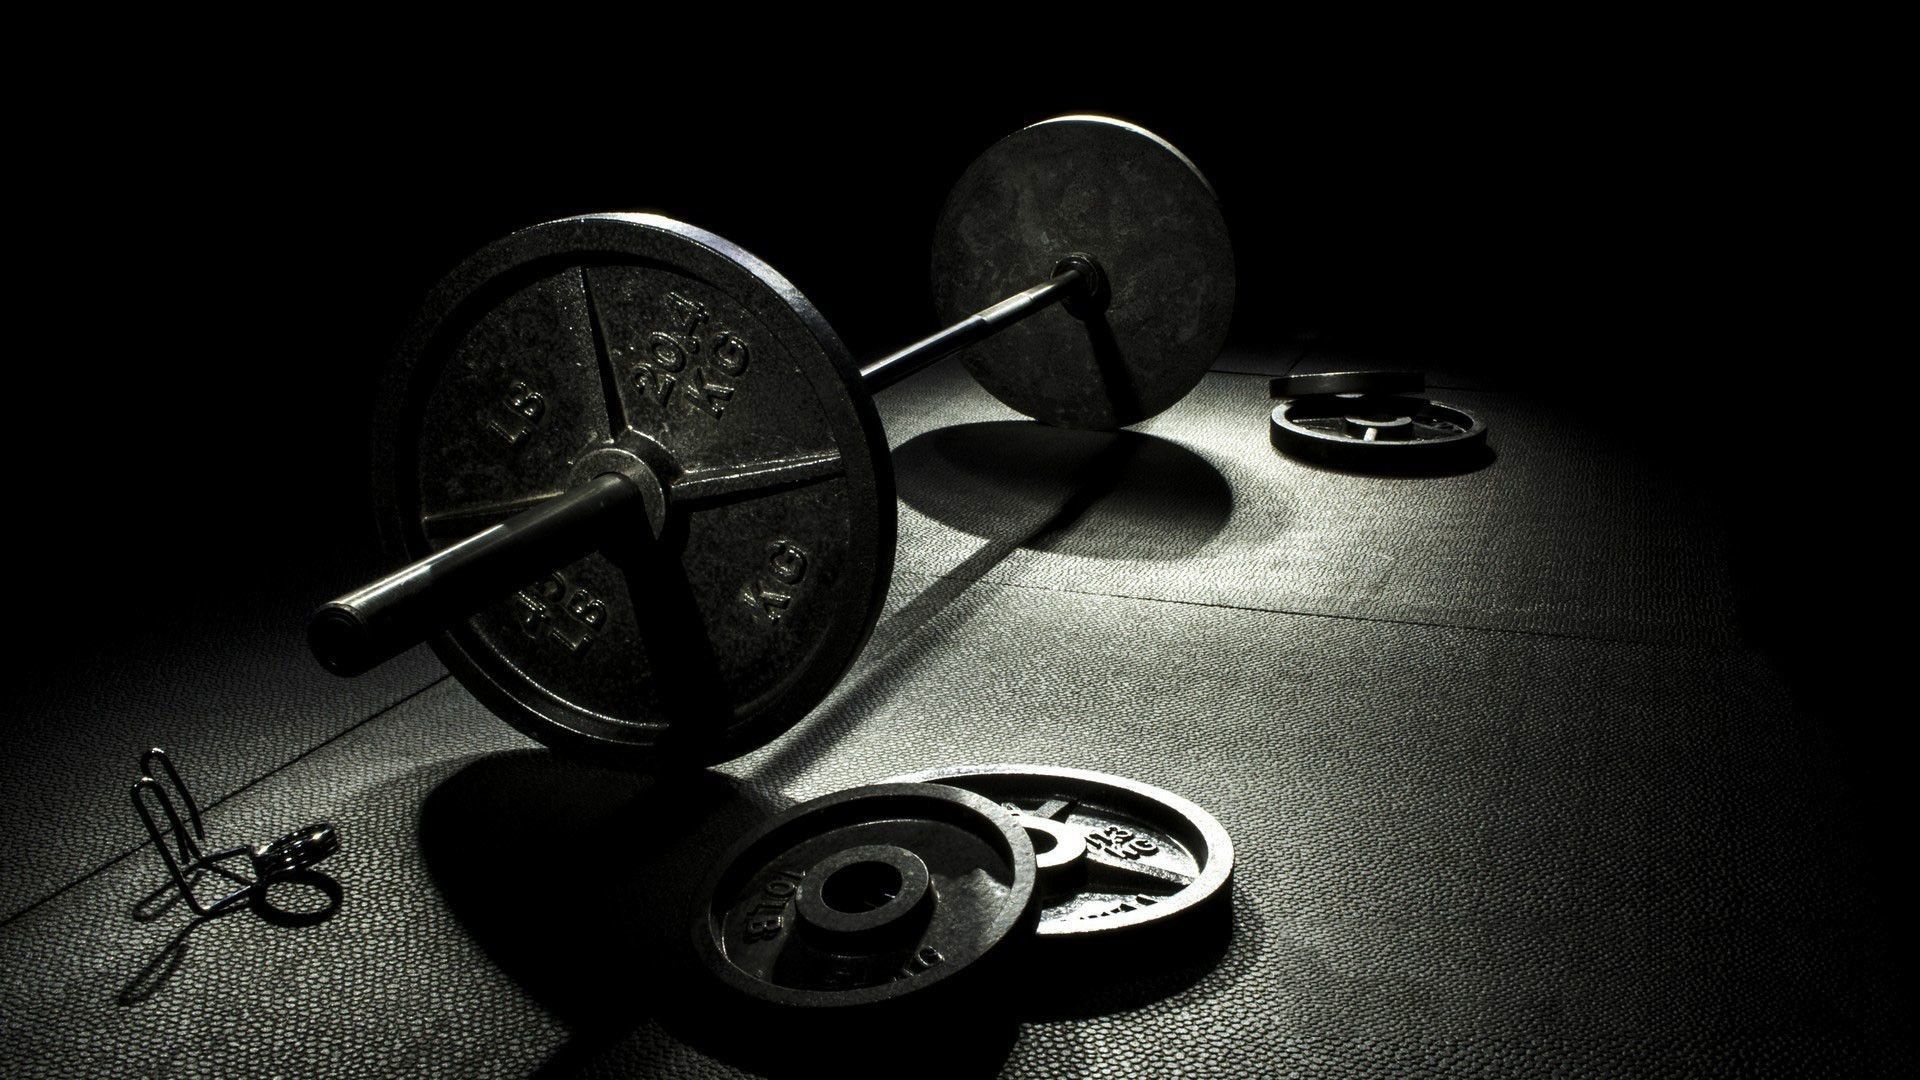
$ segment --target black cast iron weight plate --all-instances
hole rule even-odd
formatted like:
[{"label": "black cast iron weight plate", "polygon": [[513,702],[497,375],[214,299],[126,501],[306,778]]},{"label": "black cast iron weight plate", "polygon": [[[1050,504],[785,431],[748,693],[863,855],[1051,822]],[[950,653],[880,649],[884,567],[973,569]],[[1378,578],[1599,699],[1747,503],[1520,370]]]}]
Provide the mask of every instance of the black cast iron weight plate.
[{"label": "black cast iron weight plate", "polygon": [[1270,380],[1270,392],[1272,397],[1295,397],[1350,394],[1387,395],[1418,393],[1425,389],[1424,373],[1419,371],[1345,371],[1282,376]]},{"label": "black cast iron weight plate", "polygon": [[656,478],[627,545],[617,536],[597,551],[536,579],[433,639],[437,654],[484,703],[528,734],[557,747],[722,761],[769,740],[819,703],[856,656],[877,616],[891,573],[895,527],[894,493],[884,432],[843,345],[807,300],[766,264],[711,233],[659,216],[636,214],[577,217],[530,227],[479,251],[437,287],[399,353],[377,423],[376,497],[400,559],[415,560],[637,458]]},{"label": "black cast iron weight plate", "polygon": [[694,924],[695,947],[710,968],[727,986],[760,1001],[787,1006],[836,1007],[880,1004],[939,986],[979,967],[1032,928],[1036,870],[1033,846],[1012,815],[987,798],[953,787],[895,783],[848,789],[798,806],[768,822],[729,851],[702,893],[707,899]]},{"label": "black cast iron weight plate", "polygon": [[1459,408],[1415,397],[1340,395],[1297,398],[1274,407],[1270,422],[1270,440],[1276,448],[1299,457],[1329,463],[1387,467],[1431,463],[1464,454],[1484,444],[1487,430],[1481,421]]},{"label": "black cast iron weight plate", "polygon": [[1035,845],[1041,900],[1038,934],[1044,938],[1106,938],[1193,917],[1229,891],[1234,861],[1231,839],[1215,817],[1189,800],[1151,785],[1101,772],[1048,766],[995,764],[931,769],[892,781],[948,785],[981,794],[1014,812]]},{"label": "black cast iron weight plate", "polygon": [[1236,274],[1228,232],[1213,190],[1192,162],[1166,141],[1132,124],[1101,116],[1066,116],[1031,125],[1001,140],[972,164],[951,192],[936,228],[932,267],[934,301],[941,320],[952,322],[1043,279],[1066,254],[1090,254],[1106,273],[1106,307],[1083,321],[1065,309],[1046,311],[973,346],[962,355],[967,368],[982,385],[1008,406],[1044,422],[1066,427],[1114,429],[1154,416],[1184,397],[1210,368],[1225,340],[1233,307]]}]

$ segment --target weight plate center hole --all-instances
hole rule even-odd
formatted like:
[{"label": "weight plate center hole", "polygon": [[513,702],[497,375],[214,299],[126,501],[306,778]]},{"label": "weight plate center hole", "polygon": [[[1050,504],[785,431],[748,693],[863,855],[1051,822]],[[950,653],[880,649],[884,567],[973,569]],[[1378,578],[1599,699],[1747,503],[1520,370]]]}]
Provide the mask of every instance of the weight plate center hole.
[{"label": "weight plate center hole", "polygon": [[1383,415],[1349,414],[1343,418],[1348,434],[1370,441],[1409,438],[1414,434],[1411,417],[1403,415]]},{"label": "weight plate center hole", "polygon": [[880,908],[898,897],[904,884],[900,871],[890,864],[876,861],[863,861],[842,867],[829,875],[820,888],[822,901],[833,910],[851,914],[865,913]]},{"label": "weight plate center hole", "polygon": [[854,847],[827,856],[809,869],[798,903],[798,913],[808,929],[845,941],[904,933],[922,921],[935,900],[931,875],[923,859],[903,847],[882,844]]}]

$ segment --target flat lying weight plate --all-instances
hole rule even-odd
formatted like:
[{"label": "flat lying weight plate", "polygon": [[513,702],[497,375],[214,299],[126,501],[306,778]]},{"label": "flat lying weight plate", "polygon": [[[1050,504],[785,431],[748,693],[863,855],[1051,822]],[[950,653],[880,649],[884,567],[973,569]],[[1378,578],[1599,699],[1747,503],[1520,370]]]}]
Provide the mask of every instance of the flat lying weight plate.
[{"label": "flat lying weight plate", "polygon": [[777,736],[821,700],[857,655],[885,597],[894,546],[894,494],[884,434],[844,346],[806,299],[768,266],[713,234],[654,215],[606,215],[554,221],[515,233],[476,254],[439,285],[400,351],[378,417],[377,498],[398,557],[414,560],[623,463],[643,462],[666,486],[648,497],[658,539],[641,522],[594,553],[527,585],[437,638],[434,649],[482,702],[529,734],[560,748],[713,761],[738,755]]},{"label": "flat lying weight plate", "polygon": [[1032,765],[984,765],[926,770],[894,781],[948,785],[980,794],[1015,812],[1033,840],[1040,872],[1041,911],[1038,932],[1044,938],[1080,938],[1125,934],[1189,917],[1229,890],[1234,860],[1231,839],[1217,820],[1192,802],[1154,786],[1095,771]]},{"label": "flat lying weight plate", "polygon": [[877,1004],[929,989],[979,966],[1031,925],[1036,870],[1032,845],[1011,815],[986,798],[953,788],[913,784],[884,784],[846,790],[800,805],[763,825],[726,855],[704,893],[708,901],[694,922],[695,947],[722,982],[754,999],[782,1005],[825,1007]]},{"label": "flat lying weight plate", "polygon": [[948,198],[936,229],[932,267],[933,293],[938,316],[949,324],[1049,278],[1062,258],[1077,252],[1092,255],[1104,270],[1109,297],[1105,310],[1083,322],[1058,304],[964,350],[967,369],[990,393],[1014,409],[1052,425],[1111,430],[1154,416],[1187,395],[1211,366],[1225,340],[1235,297],[1233,249],[1214,192],[1190,160],[1161,138],[1134,125],[1100,116],[1066,116],[1029,126],[1001,140],[971,165]]},{"label": "flat lying weight plate", "polygon": [[1282,376],[1269,381],[1272,397],[1296,397],[1350,394],[1385,395],[1420,393],[1425,388],[1424,373],[1419,371],[1347,371]]},{"label": "flat lying weight plate", "polygon": [[1276,449],[1308,459],[1338,464],[1373,465],[1408,465],[1447,459],[1485,444],[1486,430],[1484,423],[1459,408],[1419,398],[1351,395],[1296,398],[1273,408],[1269,436]]}]

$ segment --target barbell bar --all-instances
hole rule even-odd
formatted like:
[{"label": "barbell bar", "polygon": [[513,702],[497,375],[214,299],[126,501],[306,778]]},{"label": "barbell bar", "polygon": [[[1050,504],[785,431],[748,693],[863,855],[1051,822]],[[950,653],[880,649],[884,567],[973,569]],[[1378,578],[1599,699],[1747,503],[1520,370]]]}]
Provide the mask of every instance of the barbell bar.
[{"label": "barbell bar", "polygon": [[309,642],[322,665],[345,676],[364,672],[425,638],[474,695],[524,731],[561,749],[720,761],[767,742],[817,705],[856,657],[879,614],[891,573],[895,507],[889,451],[871,395],[956,351],[986,390],[1016,409],[1055,426],[1114,429],[1162,411],[1198,383],[1223,344],[1233,300],[1232,251],[1213,191],[1191,162],[1157,135],[1110,117],[1068,116],[1023,128],[976,159],[948,199],[936,230],[933,296],[947,328],[859,368],[819,312],[774,269],[717,235],[655,214],[596,214],[532,226],[475,253],[435,289],[389,370],[376,415],[375,499],[399,570],[322,606],[308,622]]}]

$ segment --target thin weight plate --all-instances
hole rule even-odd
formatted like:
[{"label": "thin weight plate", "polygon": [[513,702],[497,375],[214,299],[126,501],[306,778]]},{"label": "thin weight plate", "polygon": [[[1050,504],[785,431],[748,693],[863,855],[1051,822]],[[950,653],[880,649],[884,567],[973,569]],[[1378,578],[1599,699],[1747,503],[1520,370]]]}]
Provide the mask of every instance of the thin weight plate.
[{"label": "thin weight plate", "polygon": [[1277,449],[1313,461],[1365,467],[1394,467],[1428,465],[1456,460],[1475,451],[1485,443],[1487,429],[1480,420],[1460,408],[1416,397],[1355,395],[1296,398],[1274,407],[1270,422],[1270,440]]},{"label": "thin weight plate", "polygon": [[1193,917],[1229,890],[1234,860],[1229,834],[1211,814],[1180,796],[1137,781],[1088,770],[1032,765],[982,765],[933,769],[888,781],[944,784],[983,795],[1015,813],[1033,841],[1038,862],[1041,911],[1038,932],[1043,938],[1088,938],[1121,935]]},{"label": "thin weight plate", "polygon": [[839,1007],[886,1003],[944,984],[986,960],[1031,925],[1036,870],[1033,847],[1013,816],[985,798],[956,788],[915,784],[883,784],[845,790],[799,806],[767,823],[728,852],[702,894],[708,898],[693,925],[695,947],[717,977],[735,990],[761,1002],[790,1006]]},{"label": "thin weight plate", "polygon": [[1076,252],[1094,256],[1104,271],[1110,298],[1105,309],[1084,321],[1057,305],[964,350],[967,369],[988,391],[1012,408],[1047,423],[1073,428],[1114,429],[1154,416],[1184,397],[1210,368],[1226,338],[1235,296],[1234,260],[1228,232],[1213,190],[1191,161],[1166,141],[1137,126],[1100,116],[1065,116],[1023,128],[992,147],[971,165],[948,198],[936,229],[932,265],[934,303],[941,319],[950,324],[1049,278],[1061,259]]},{"label": "thin weight plate", "polygon": [[890,576],[895,528],[893,484],[884,435],[845,348],[808,301],[768,266],[713,234],[655,215],[605,215],[554,221],[515,233],[474,255],[438,287],[399,353],[380,413],[376,492],[398,556],[412,561],[628,460],[645,462],[667,489],[653,515],[658,538],[644,528],[525,586],[434,640],[434,647],[453,673],[484,703],[529,734],[559,748],[712,761],[738,756],[781,733],[822,699],[856,656],[878,614]]},{"label": "thin weight plate", "polygon": [[1362,394],[1373,395],[1418,393],[1425,389],[1424,373],[1419,371],[1345,371],[1284,376],[1269,380],[1272,397],[1301,397],[1321,395]]}]

